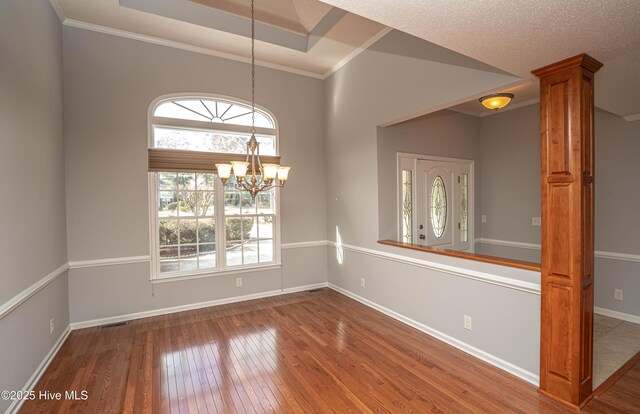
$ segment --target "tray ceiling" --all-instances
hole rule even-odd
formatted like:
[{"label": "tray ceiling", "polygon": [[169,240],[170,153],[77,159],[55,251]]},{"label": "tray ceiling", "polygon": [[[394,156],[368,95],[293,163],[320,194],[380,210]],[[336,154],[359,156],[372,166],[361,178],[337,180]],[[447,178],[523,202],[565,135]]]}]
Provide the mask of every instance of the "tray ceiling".
[{"label": "tray ceiling", "polygon": [[[66,25],[172,46],[234,59],[245,60],[250,57],[250,13],[249,0],[50,0],[61,14]],[[256,4],[256,59],[258,64],[291,71],[323,79],[363,48],[390,30],[383,25],[315,0],[259,0]]]},{"label": "tray ceiling", "polygon": [[[256,20],[268,24],[284,29],[293,31],[302,34],[309,34],[314,27],[322,20],[333,7],[324,3],[314,0],[261,0],[255,3],[255,14]],[[188,0],[193,3],[234,14],[246,18],[250,18],[250,3],[246,0]]]}]

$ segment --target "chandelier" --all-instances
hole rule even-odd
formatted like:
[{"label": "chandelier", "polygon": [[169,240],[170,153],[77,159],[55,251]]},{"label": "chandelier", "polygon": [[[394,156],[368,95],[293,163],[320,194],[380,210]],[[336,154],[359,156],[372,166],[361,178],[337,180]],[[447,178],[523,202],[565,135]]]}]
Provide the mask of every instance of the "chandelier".
[{"label": "chandelier", "polygon": [[251,106],[252,111],[251,132],[251,137],[247,144],[247,154],[246,161],[232,161],[230,164],[226,163],[216,163],[217,172],[222,181],[225,186],[231,175],[235,176],[236,181],[233,185],[236,189],[248,191],[254,200],[258,192],[263,192],[278,187],[283,187],[288,177],[290,167],[267,163],[263,164],[260,160],[259,143],[255,136],[255,54],[254,50],[255,38],[255,29],[254,0],[251,0],[251,91],[252,95]]}]

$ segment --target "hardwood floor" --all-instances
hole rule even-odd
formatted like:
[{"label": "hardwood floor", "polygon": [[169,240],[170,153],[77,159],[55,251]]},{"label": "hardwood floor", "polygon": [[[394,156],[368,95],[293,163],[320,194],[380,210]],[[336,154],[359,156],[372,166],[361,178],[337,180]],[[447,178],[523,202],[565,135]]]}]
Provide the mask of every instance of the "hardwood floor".
[{"label": "hardwood floor", "polygon": [[[62,401],[38,399],[26,402],[21,413],[266,413],[347,413],[351,412],[420,413],[568,413],[572,411],[539,394],[535,387],[426,335],[331,290],[325,289],[317,292],[306,292],[132,321],[128,325],[79,330],[72,333],[34,390],[63,393]],[[630,380],[616,384],[584,410],[590,413],[630,413],[629,407],[637,407],[640,368],[636,367]],[[87,391],[88,400],[64,399],[64,391]]]}]

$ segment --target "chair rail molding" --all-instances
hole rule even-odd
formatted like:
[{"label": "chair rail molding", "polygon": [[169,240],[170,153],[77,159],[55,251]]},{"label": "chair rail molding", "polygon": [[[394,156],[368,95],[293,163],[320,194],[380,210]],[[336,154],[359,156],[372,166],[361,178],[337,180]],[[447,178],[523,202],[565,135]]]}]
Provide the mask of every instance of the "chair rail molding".
[{"label": "chair rail molding", "polygon": [[[504,240],[484,238],[479,238],[474,241],[477,243],[481,243],[502,246],[535,250],[541,250],[541,244],[520,242]],[[597,250],[595,252],[595,257],[599,258],[635,262],[640,262],[640,254],[622,253]]]},{"label": "chair rail molding", "polygon": [[17,308],[23,303],[55,280],[69,270],[69,264],[65,263],[35,283],[28,287],[0,306],[0,319],[4,318],[7,315]]},{"label": "chair rail molding", "polygon": [[[333,247],[400,263],[420,267],[474,280],[538,295],[540,294],[540,286],[539,284],[508,277],[500,276],[461,267],[447,265],[430,261],[361,247],[329,241],[329,245]],[[540,272],[518,269],[524,272],[531,272],[535,274]]]}]

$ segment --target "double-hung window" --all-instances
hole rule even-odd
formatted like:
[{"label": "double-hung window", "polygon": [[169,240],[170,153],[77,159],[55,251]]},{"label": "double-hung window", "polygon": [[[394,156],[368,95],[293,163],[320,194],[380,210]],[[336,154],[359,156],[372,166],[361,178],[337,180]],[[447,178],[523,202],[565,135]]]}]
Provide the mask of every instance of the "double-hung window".
[{"label": "double-hung window", "polygon": [[[215,162],[244,161],[247,153],[246,145],[251,135],[252,108],[247,104],[226,98],[189,96],[163,99],[151,107],[149,130],[149,170],[152,279],[159,279],[204,275],[257,267],[278,265],[280,257],[278,189],[259,193],[254,200],[249,192],[235,189],[233,176],[224,187],[215,170]],[[255,126],[262,162],[280,162],[277,153],[277,130],[275,118],[264,110],[255,109]]]}]

